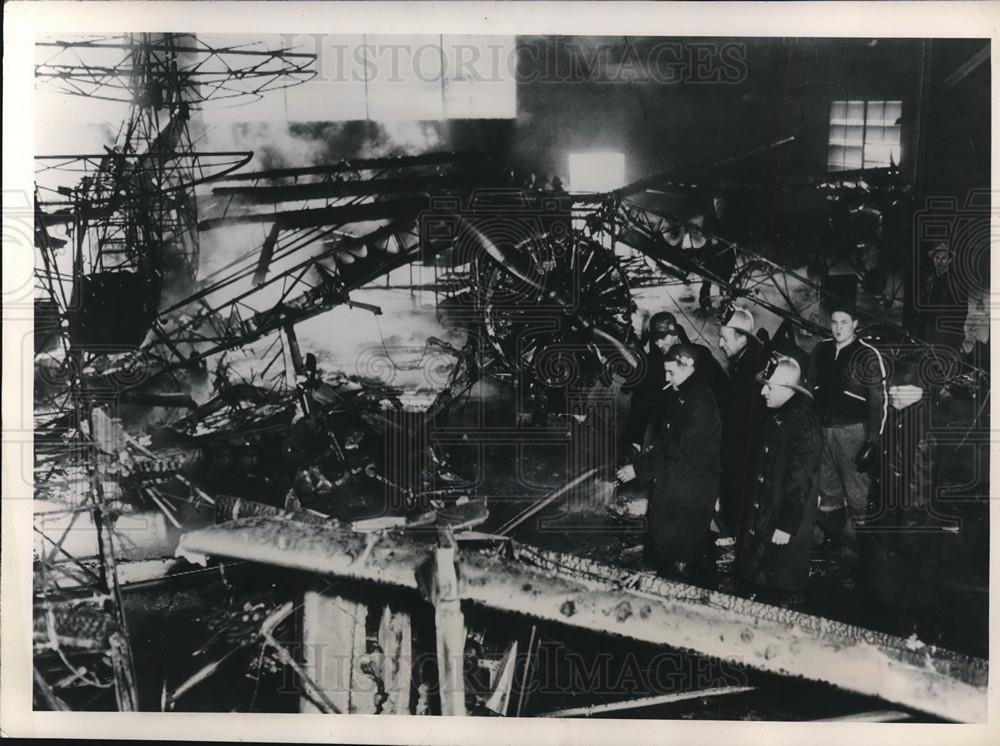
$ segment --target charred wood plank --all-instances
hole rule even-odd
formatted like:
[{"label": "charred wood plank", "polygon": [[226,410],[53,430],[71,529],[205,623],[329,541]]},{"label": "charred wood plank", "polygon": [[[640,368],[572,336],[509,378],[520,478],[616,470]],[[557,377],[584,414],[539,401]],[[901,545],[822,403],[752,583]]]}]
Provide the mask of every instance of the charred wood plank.
[{"label": "charred wood plank", "polygon": [[410,714],[410,697],[412,677],[412,627],[410,615],[387,605],[383,610],[378,633],[379,646],[382,651],[380,672],[386,698],[381,707],[381,714]]},{"label": "charred wood plank", "polygon": [[365,626],[368,608],[358,601],[321,590],[307,590],[303,602],[303,670],[321,694],[319,703],[306,691],[300,700],[300,712],[320,713],[332,704],[335,712],[374,714],[373,685],[360,669],[366,650]]}]

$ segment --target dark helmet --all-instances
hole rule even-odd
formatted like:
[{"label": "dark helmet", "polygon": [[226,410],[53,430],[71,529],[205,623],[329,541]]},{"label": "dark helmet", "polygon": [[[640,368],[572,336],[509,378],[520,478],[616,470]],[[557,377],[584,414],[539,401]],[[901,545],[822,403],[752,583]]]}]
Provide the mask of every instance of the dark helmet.
[{"label": "dark helmet", "polygon": [[673,314],[669,312],[658,312],[651,317],[649,323],[649,336],[651,340],[659,339],[670,335],[681,336],[682,334],[681,328]]}]

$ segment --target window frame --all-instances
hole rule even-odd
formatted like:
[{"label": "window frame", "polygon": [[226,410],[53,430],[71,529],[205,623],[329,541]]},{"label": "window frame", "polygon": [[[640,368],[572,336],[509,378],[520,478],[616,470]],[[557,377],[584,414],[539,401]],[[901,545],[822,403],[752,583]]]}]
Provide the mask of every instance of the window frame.
[{"label": "window frame", "polygon": [[[896,123],[902,117],[903,99],[836,99],[831,102],[828,120],[827,155],[827,172],[829,173],[899,165],[902,155],[902,126]],[[881,113],[873,115],[874,107],[881,107]]]}]

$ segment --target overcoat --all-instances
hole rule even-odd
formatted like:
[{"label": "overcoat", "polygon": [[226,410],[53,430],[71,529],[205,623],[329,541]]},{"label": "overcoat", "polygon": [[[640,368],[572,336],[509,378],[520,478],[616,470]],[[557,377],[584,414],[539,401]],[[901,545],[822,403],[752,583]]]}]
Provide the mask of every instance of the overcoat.
[{"label": "overcoat", "polygon": [[[664,399],[661,395],[665,381],[663,364],[664,357],[655,344],[650,343],[648,351],[643,351],[642,376],[633,384],[622,388],[631,395],[631,404],[624,428],[625,444],[637,443],[643,446],[651,442],[662,426],[664,419]],[[697,355],[694,375],[708,383],[717,402],[727,389],[728,376],[707,346],[693,343],[688,339],[686,332],[681,328],[678,343],[694,346]]]},{"label": "overcoat", "polygon": [[730,362],[729,379],[726,391],[719,401],[723,428],[721,458],[722,477],[720,498],[722,518],[728,531],[734,536],[738,534],[747,500],[746,496],[757,440],[765,409],[760,393],[761,385],[756,379],[757,373],[764,367],[767,358],[763,345],[755,338],[750,338],[743,352]]},{"label": "overcoat", "polygon": [[[802,592],[808,583],[813,526],[818,506],[816,483],[823,445],[819,420],[806,395],[797,393],[781,407],[773,411],[763,424],[747,494],[749,500],[741,535],[737,544],[737,572],[741,579],[758,587],[787,592]],[[792,536],[788,544],[780,545],[771,542],[776,528]]]},{"label": "overcoat", "polygon": [[634,464],[637,479],[644,481],[655,480],[647,511],[647,556],[658,568],[674,562],[692,562],[700,556],[711,521],[719,485],[721,424],[717,405],[708,382],[693,374],[675,390],[669,389],[663,392],[665,407],[664,424],[650,448],[637,458]]}]

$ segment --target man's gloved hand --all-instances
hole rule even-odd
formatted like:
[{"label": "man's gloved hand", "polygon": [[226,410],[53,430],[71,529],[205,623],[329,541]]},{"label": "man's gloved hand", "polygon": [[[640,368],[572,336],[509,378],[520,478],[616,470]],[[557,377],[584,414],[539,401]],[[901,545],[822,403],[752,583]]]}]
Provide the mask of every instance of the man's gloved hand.
[{"label": "man's gloved hand", "polygon": [[875,465],[878,453],[878,447],[876,442],[872,441],[867,441],[858,452],[854,460],[857,470],[862,473],[869,472]]}]

